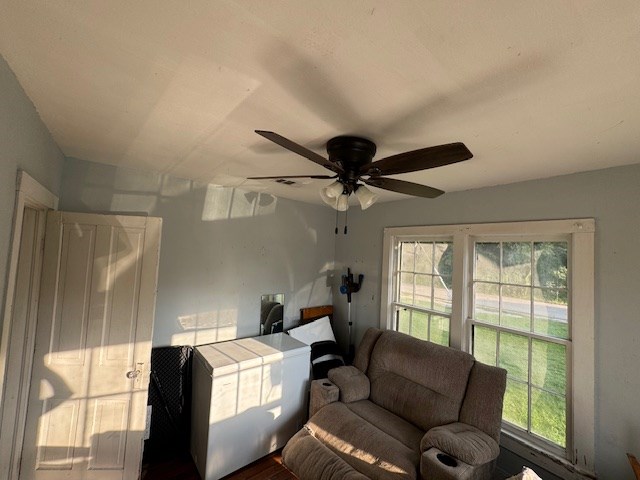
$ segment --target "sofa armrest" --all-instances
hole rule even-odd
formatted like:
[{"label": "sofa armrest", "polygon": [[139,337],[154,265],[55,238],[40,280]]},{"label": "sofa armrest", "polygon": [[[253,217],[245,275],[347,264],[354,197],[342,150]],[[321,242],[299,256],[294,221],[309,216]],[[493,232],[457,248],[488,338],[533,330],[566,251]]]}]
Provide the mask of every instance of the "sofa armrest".
[{"label": "sofa armrest", "polygon": [[370,382],[368,377],[358,369],[352,366],[343,366],[329,370],[328,377],[340,390],[339,397],[342,402],[347,403],[368,399],[370,392]]},{"label": "sofa armrest", "polygon": [[318,410],[331,403],[338,401],[339,397],[339,390],[337,386],[326,379],[321,379],[311,381],[311,386],[309,406],[309,417],[312,417]]},{"label": "sofa armrest", "polygon": [[429,430],[423,437],[421,441],[421,453],[433,447],[467,464],[474,466],[481,465],[492,461],[497,458],[500,452],[498,443],[488,435],[477,428],[461,422],[457,422],[446,425],[435,427]]}]

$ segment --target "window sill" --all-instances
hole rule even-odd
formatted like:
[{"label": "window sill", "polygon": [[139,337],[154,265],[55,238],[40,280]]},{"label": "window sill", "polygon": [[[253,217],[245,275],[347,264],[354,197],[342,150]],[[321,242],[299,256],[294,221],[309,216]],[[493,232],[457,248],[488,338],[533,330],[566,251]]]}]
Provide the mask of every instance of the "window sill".
[{"label": "window sill", "polygon": [[594,473],[583,470],[572,464],[566,459],[551,454],[506,431],[502,431],[500,441],[502,447],[561,478],[569,480],[592,480],[597,478]]}]

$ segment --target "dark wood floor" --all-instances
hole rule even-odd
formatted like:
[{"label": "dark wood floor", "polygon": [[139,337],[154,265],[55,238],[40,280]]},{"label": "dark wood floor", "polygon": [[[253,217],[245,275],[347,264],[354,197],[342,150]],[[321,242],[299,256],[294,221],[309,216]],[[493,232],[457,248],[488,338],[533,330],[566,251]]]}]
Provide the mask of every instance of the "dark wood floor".
[{"label": "dark wood floor", "polygon": [[[184,453],[171,458],[166,458],[162,460],[153,460],[144,464],[142,469],[141,480],[201,480],[196,467],[188,453]],[[282,465],[281,451],[278,451],[251,464],[244,468],[225,477],[224,480],[295,480],[298,478]]]},{"label": "dark wood floor", "polygon": [[[153,460],[143,464],[141,480],[201,480],[196,467],[189,453],[183,453],[170,458],[164,457],[164,460]],[[223,478],[222,480],[298,480],[296,476],[282,465],[281,450],[271,454]],[[511,475],[497,469],[493,477],[496,480],[501,480]]]}]

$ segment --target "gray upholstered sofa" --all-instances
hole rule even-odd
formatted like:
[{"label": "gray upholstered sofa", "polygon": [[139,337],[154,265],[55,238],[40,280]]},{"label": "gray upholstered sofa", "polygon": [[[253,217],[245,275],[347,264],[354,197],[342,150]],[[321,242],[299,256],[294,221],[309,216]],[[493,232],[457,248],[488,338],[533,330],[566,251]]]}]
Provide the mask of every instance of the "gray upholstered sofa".
[{"label": "gray upholstered sofa", "polygon": [[368,329],[357,350],[353,365],[330,370],[329,379],[312,382],[309,421],[287,444],[283,451],[283,461],[301,480],[422,479],[429,480],[452,479],[490,479],[498,454],[502,407],[507,371],[477,362],[467,353],[416,339],[398,332]]}]

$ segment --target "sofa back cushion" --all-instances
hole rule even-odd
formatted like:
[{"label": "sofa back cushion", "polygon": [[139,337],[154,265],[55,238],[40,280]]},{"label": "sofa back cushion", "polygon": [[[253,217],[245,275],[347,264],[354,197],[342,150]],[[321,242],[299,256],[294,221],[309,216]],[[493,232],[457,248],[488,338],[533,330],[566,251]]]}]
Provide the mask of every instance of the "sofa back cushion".
[{"label": "sofa back cushion", "polygon": [[367,372],[372,351],[375,345],[383,331],[376,328],[368,328],[365,333],[356,350],[353,365],[361,371],[366,374]]},{"label": "sofa back cushion", "polygon": [[502,417],[503,399],[506,388],[506,379],[507,373],[504,369],[475,362],[470,374],[464,401],[460,413],[460,421],[478,428],[490,436],[499,443]]},{"label": "sofa back cushion", "polygon": [[367,372],[371,382],[371,401],[427,431],[432,427],[458,421],[459,414],[466,390],[469,374],[474,363],[473,357],[465,352],[420,340],[398,332],[384,331],[379,337],[372,350]]}]

